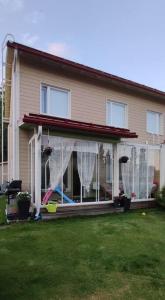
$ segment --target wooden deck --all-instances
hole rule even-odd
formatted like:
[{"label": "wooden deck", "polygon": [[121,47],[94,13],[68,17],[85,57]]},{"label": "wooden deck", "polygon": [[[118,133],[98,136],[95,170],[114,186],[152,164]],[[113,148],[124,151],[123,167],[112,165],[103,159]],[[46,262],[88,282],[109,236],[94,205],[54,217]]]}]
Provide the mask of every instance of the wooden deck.
[{"label": "wooden deck", "polygon": [[[124,207],[115,208],[113,204],[111,203],[100,203],[98,204],[81,205],[73,206],[68,206],[58,207],[56,213],[48,213],[46,209],[42,209],[42,219],[45,220],[55,219],[71,217],[82,216],[92,216],[99,215],[116,213],[120,213],[124,211]],[[132,202],[130,208],[131,210],[138,209],[154,208],[156,206],[156,202],[154,201],[149,201],[145,200],[147,201]]]},{"label": "wooden deck", "polygon": [[78,216],[92,216],[106,214],[123,212],[123,208],[114,208],[113,205],[108,203],[109,204],[102,204],[90,205],[70,206],[62,207],[58,207],[56,213],[48,213],[45,208],[42,211],[42,218],[43,220],[54,219],[64,218]]}]

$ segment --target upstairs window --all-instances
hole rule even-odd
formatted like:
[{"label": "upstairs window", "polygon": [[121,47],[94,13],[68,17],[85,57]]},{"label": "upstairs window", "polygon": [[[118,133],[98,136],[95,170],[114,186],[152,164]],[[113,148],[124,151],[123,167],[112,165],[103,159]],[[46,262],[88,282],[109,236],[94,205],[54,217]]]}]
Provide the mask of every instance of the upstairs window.
[{"label": "upstairs window", "polygon": [[161,121],[161,114],[157,112],[149,111],[147,111],[147,132],[153,134],[161,134],[161,125],[160,127]]},{"label": "upstairs window", "polygon": [[69,118],[70,116],[70,106],[69,95],[69,91],[62,89],[51,87],[50,86],[42,85],[41,90],[41,113],[63,118]]},{"label": "upstairs window", "polygon": [[107,101],[107,125],[122,128],[126,128],[127,126],[127,109],[126,111],[127,105],[122,103],[117,102]]}]

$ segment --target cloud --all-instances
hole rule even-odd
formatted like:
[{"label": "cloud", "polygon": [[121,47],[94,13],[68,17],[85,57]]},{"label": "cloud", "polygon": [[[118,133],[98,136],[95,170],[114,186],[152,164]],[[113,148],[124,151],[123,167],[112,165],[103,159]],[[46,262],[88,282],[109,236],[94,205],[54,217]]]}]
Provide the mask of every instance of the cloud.
[{"label": "cloud", "polygon": [[23,33],[22,39],[22,43],[30,46],[34,46],[35,43],[39,40],[39,36],[37,35],[32,35],[29,33],[25,33],[24,35]]},{"label": "cloud", "polygon": [[0,7],[3,8],[9,12],[12,12],[10,11],[14,12],[22,10],[24,6],[24,0],[0,0]]},{"label": "cloud", "polygon": [[63,57],[70,57],[72,56],[72,52],[70,47],[65,43],[61,43],[55,42],[54,43],[50,43],[48,46],[48,47],[47,51],[52,54]]},{"label": "cloud", "polygon": [[28,14],[26,18],[26,21],[33,24],[36,24],[44,20],[45,15],[44,14],[42,11],[36,11],[38,10],[34,11]]}]

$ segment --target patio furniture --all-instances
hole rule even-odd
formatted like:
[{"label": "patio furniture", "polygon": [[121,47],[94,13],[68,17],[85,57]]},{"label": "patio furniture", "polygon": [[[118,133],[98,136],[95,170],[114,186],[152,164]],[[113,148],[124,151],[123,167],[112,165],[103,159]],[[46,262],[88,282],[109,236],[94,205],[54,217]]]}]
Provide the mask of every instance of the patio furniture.
[{"label": "patio furniture", "polygon": [[14,180],[10,182],[6,189],[5,193],[8,197],[8,204],[10,204],[10,202],[12,199],[15,200],[17,193],[21,191],[22,183],[22,181],[20,180]]}]

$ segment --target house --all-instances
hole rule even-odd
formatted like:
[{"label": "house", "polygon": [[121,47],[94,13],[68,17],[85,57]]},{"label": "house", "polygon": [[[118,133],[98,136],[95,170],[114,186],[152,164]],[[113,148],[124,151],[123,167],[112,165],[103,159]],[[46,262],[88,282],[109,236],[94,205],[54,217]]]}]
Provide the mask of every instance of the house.
[{"label": "house", "polygon": [[165,93],[161,91],[71,61],[13,42],[8,42],[6,58],[6,81],[12,85],[6,85],[5,94],[5,109],[4,120],[8,127],[8,161],[4,163],[7,168],[8,180],[17,179],[22,179],[22,188],[31,192],[33,202],[39,207],[51,197],[58,202],[59,207],[77,206],[76,207],[96,205],[100,207],[112,203],[115,196],[122,192],[132,198],[132,202],[135,207],[152,205],[155,191],[165,183],[164,151],[165,129]]}]

